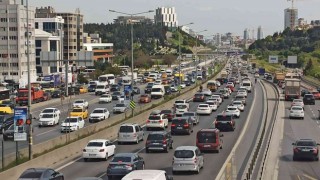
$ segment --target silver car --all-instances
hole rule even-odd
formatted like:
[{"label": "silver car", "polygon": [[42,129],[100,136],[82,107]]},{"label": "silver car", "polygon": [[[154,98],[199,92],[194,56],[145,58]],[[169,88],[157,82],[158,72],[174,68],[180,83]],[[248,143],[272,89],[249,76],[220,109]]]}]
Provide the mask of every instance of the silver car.
[{"label": "silver car", "polygon": [[204,159],[203,155],[198,148],[199,147],[193,146],[181,146],[176,148],[174,153],[173,160],[172,169],[172,173],[174,174],[179,171],[193,171],[197,173],[198,174],[199,173],[201,168],[203,168],[204,164]]},{"label": "silver car", "polygon": [[199,117],[196,112],[192,112],[188,111],[190,112],[184,112],[182,115],[182,117],[191,117],[191,118],[193,122],[194,125],[195,123],[195,125],[199,123]]},{"label": "silver car", "polygon": [[128,108],[127,104],[123,103],[118,103],[114,106],[113,111],[113,113],[123,113],[128,110]]},{"label": "silver car", "polygon": [[126,124],[122,124],[119,129],[118,136],[118,144],[122,144],[124,142],[134,142],[137,144],[141,141],[143,141],[144,137],[144,132],[140,125],[132,123],[128,123]]}]

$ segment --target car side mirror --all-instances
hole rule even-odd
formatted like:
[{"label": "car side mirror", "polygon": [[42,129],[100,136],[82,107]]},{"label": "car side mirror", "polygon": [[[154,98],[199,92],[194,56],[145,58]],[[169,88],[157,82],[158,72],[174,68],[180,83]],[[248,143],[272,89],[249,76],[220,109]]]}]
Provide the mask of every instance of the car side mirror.
[{"label": "car side mirror", "polygon": [[292,145],[295,145],[295,143],[292,143]]},{"label": "car side mirror", "polygon": [[220,137],[224,137],[224,135],[222,134],[220,134]]}]

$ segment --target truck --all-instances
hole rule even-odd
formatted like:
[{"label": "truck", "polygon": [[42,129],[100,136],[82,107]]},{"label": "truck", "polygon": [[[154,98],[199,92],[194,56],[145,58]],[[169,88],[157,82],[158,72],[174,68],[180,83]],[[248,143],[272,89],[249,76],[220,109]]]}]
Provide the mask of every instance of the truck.
[{"label": "truck", "polygon": [[61,85],[61,75],[57,73],[58,74],[53,74],[47,75],[43,77],[43,81],[45,81],[53,83],[53,87],[57,87]]},{"label": "truck", "polygon": [[258,72],[260,76],[263,76],[265,73],[265,68],[259,68],[259,71]]},{"label": "truck", "polygon": [[275,74],[274,72],[274,76],[273,83],[277,83],[276,84],[280,81],[284,81],[285,77],[285,74],[280,72],[276,72]]},{"label": "truck", "polygon": [[301,95],[300,89],[301,83],[300,79],[286,78],[285,81],[285,90],[284,88],[285,99],[286,101],[290,101],[294,99],[299,99]]},{"label": "truck", "polygon": [[[39,88],[37,88],[31,87],[31,103],[36,103],[44,101],[44,91]],[[16,101],[20,106],[29,104],[28,103],[28,88],[19,88],[18,91],[18,95]]]}]

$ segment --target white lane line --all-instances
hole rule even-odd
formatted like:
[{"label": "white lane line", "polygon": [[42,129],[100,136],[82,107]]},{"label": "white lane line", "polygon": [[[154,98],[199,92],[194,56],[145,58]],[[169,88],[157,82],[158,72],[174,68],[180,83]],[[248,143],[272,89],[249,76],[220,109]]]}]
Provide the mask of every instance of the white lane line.
[{"label": "white lane line", "polygon": [[64,165],[57,168],[56,167],[56,171],[61,171],[59,170],[63,169],[68,166],[72,164],[81,159],[83,158],[81,157],[78,158]]},{"label": "white lane line", "polygon": [[40,133],[34,136],[37,136],[35,137],[40,136],[46,134],[53,131],[58,130],[56,129],[58,128],[54,129],[41,133]]},{"label": "white lane line", "polygon": [[99,178],[101,178],[107,174],[105,173],[104,173],[100,175]]}]

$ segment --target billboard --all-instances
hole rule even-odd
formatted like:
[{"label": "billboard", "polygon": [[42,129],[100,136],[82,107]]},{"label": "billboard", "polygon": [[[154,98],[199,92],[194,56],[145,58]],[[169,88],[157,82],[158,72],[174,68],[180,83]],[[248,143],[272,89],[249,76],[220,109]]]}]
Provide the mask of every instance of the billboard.
[{"label": "billboard", "polygon": [[269,63],[278,63],[278,56],[269,56]]},{"label": "billboard", "polygon": [[297,56],[288,56],[287,63],[290,64],[297,64]]},{"label": "billboard", "polygon": [[18,108],[14,108],[14,141],[26,141],[27,139],[26,126],[27,112],[27,108],[25,107],[20,107]]}]

